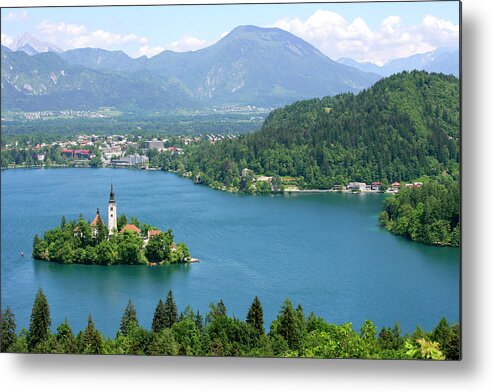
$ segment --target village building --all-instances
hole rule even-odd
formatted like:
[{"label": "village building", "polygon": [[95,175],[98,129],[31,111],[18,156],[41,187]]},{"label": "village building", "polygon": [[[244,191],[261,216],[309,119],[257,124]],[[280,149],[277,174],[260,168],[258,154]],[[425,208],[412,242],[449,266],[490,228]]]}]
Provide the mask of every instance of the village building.
[{"label": "village building", "polygon": [[129,232],[134,232],[136,235],[140,235],[141,231],[138,227],[133,224],[126,224],[120,231],[120,233]]},{"label": "village building", "polygon": [[360,191],[365,191],[367,187],[366,183],[360,182],[350,182],[346,187],[347,190]]},{"label": "village building", "polygon": [[155,138],[154,139],[146,141],[145,142],[145,148],[148,149],[157,149],[158,151],[162,151],[164,148],[164,141],[161,141]]},{"label": "village building", "polygon": [[377,181],[373,182],[372,182],[371,186],[371,190],[379,190],[381,185],[381,183]]},{"label": "village building", "polygon": [[148,230],[147,238],[148,240],[157,235],[161,234],[161,231],[157,229],[150,229],[152,230]]}]

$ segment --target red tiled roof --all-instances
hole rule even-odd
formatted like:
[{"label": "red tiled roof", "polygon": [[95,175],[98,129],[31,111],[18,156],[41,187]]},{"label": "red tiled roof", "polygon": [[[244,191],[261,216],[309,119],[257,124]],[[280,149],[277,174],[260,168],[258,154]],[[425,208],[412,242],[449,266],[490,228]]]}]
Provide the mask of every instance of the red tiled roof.
[{"label": "red tiled roof", "polygon": [[97,213],[93,220],[91,224],[91,226],[97,226],[99,220],[102,225],[105,225],[103,220],[99,213]]},{"label": "red tiled roof", "polygon": [[154,230],[149,230],[148,233],[148,238],[150,238],[161,233],[161,231],[156,229],[152,229]]},{"label": "red tiled roof", "polygon": [[139,234],[142,231],[139,228],[132,224],[126,224],[120,231],[120,233],[127,231],[135,232]]}]

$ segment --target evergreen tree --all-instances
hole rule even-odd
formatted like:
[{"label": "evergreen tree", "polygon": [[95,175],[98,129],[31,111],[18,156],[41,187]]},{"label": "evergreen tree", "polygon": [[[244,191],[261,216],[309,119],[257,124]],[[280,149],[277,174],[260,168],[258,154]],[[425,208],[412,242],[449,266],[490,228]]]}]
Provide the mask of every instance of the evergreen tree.
[{"label": "evergreen tree", "polygon": [[31,315],[30,322],[28,340],[28,346],[30,351],[34,349],[37,345],[47,339],[50,333],[49,327],[50,329],[51,322],[49,306],[46,298],[41,289],[39,289],[34,302]]},{"label": "evergreen tree", "polygon": [[203,318],[199,311],[200,310],[197,310],[195,318],[195,324],[198,330],[201,331],[203,330]]},{"label": "evergreen tree", "polygon": [[284,303],[280,314],[278,318],[279,323],[278,332],[286,341],[288,344],[289,348],[293,349],[297,347],[299,343],[299,332],[297,318],[291,302],[289,299],[286,299]]},{"label": "evergreen tree", "polygon": [[83,339],[84,353],[93,354],[103,354],[103,341],[100,333],[95,328],[91,315],[88,315],[88,323],[85,330],[83,335]]},{"label": "evergreen tree", "polygon": [[444,316],[439,322],[437,326],[430,335],[431,340],[439,343],[441,351],[444,351],[446,347],[447,347],[451,337],[451,330],[448,322]]},{"label": "evergreen tree", "polygon": [[217,310],[219,315],[224,316],[228,315],[227,314],[227,310],[225,305],[222,299],[221,298],[217,305]]},{"label": "evergreen tree", "polygon": [[76,345],[75,338],[73,334],[72,330],[67,320],[66,320],[57,327],[57,332],[55,338],[59,348],[63,353],[72,353],[76,352]]},{"label": "evergreen tree", "polygon": [[120,231],[127,223],[127,219],[125,214],[121,214],[117,219],[117,223],[118,231]]},{"label": "evergreen tree", "polygon": [[256,295],[248,311],[246,319],[247,324],[251,324],[260,336],[264,335],[263,309],[259,299]]},{"label": "evergreen tree", "polygon": [[227,313],[227,311],[226,307],[222,299],[216,304],[212,303],[211,302],[209,306],[210,310],[206,315],[206,324],[208,324],[218,318],[226,317]]},{"label": "evergreen tree", "polygon": [[17,338],[15,330],[16,330],[15,316],[11,311],[10,307],[7,307],[5,311],[1,315],[1,319],[0,352],[8,352],[9,348],[14,344]]},{"label": "evergreen tree", "polygon": [[172,291],[170,290],[167,295],[167,296],[164,307],[164,327],[167,328],[171,328],[176,321],[177,323],[178,315],[178,311],[176,303],[175,303]]},{"label": "evergreen tree", "polygon": [[120,329],[121,333],[125,336],[127,334],[130,323],[134,323],[138,326],[138,322],[136,310],[131,300],[130,299],[126,307],[120,323]]},{"label": "evergreen tree", "polygon": [[62,216],[60,224],[60,228],[63,229],[65,226],[67,222],[66,223],[66,219],[65,216]]},{"label": "evergreen tree", "polygon": [[460,342],[461,342],[460,326],[457,324],[453,324],[450,329],[450,332],[448,344],[442,348],[443,352],[445,355],[447,360],[460,360],[461,354]]},{"label": "evergreen tree", "polygon": [[165,323],[166,312],[165,311],[165,306],[162,300],[160,299],[156,308],[153,319],[152,323],[152,327],[151,327],[153,332],[157,333],[165,328],[166,328]]}]

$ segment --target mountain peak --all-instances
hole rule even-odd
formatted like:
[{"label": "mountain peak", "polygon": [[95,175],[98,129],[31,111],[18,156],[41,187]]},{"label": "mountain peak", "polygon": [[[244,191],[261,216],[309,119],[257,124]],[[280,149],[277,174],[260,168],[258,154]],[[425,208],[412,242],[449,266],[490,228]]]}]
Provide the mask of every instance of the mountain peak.
[{"label": "mountain peak", "polygon": [[270,28],[262,27],[251,25],[241,25],[236,27],[232,30],[230,34],[246,33],[257,32],[264,32],[274,30],[280,30],[277,28]]},{"label": "mountain peak", "polygon": [[62,52],[62,50],[52,44],[40,41],[33,36],[29,32],[24,32],[21,37],[15,40],[12,44],[11,49],[15,51],[23,51],[31,55],[38,53],[49,52]]}]

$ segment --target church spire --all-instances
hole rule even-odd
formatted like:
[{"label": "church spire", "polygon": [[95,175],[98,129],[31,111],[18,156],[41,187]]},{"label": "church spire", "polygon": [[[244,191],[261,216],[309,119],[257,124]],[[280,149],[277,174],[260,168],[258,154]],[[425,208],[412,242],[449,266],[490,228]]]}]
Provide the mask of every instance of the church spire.
[{"label": "church spire", "polygon": [[117,231],[117,213],[115,197],[114,192],[113,186],[111,183],[110,196],[108,206],[108,223],[109,235],[114,235]]},{"label": "church spire", "polygon": [[114,192],[112,183],[111,186],[110,193],[110,197],[109,201],[111,202],[115,202]]}]

